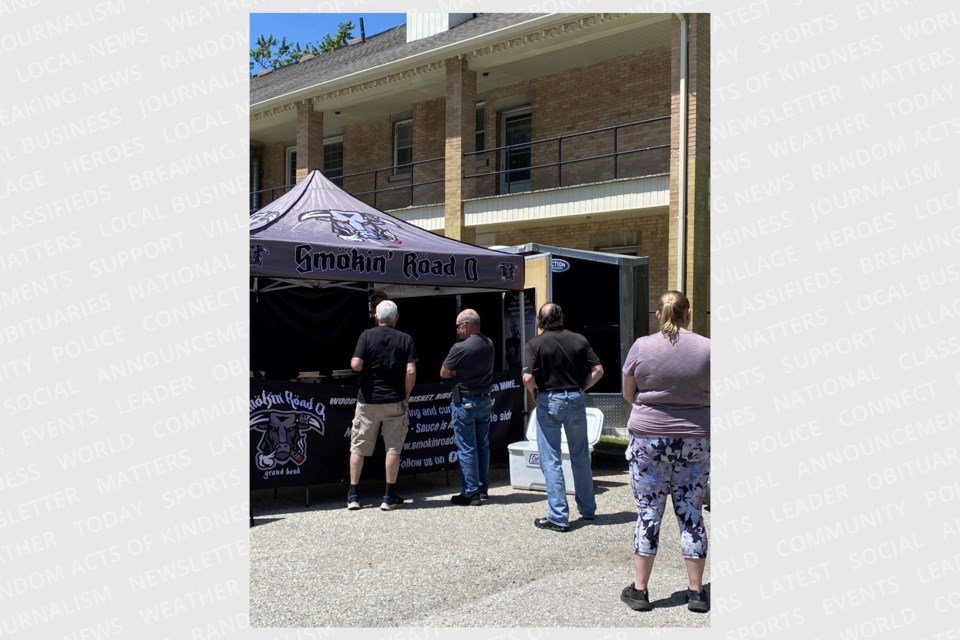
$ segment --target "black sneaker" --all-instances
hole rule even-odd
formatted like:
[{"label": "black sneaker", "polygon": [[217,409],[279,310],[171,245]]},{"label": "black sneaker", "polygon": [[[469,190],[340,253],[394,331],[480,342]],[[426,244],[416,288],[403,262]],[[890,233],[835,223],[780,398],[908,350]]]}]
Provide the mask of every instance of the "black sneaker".
[{"label": "black sneaker", "polygon": [[348,494],[347,499],[347,510],[357,510],[361,509],[361,505],[356,494]]},{"label": "black sneaker", "polygon": [[703,588],[699,592],[687,589],[688,610],[696,612],[705,612],[709,611],[709,601],[707,593]]},{"label": "black sneaker", "polygon": [[534,520],[534,526],[538,528],[559,532],[567,532],[570,527],[557,524],[546,518],[539,518]]},{"label": "black sneaker", "polygon": [[467,494],[460,493],[451,497],[451,503],[462,506],[481,506],[481,499],[479,493]]},{"label": "black sneaker", "polygon": [[404,504],[404,499],[397,494],[393,495],[394,496],[385,495],[380,506],[381,510],[387,511],[396,509]]},{"label": "black sneaker", "polygon": [[480,491],[479,491],[478,495],[481,500],[488,500],[489,498],[487,491],[482,490]]},{"label": "black sneaker", "polygon": [[631,609],[638,611],[650,611],[653,607],[649,600],[648,590],[637,590],[632,582],[622,590],[620,598],[622,602],[626,603]]}]

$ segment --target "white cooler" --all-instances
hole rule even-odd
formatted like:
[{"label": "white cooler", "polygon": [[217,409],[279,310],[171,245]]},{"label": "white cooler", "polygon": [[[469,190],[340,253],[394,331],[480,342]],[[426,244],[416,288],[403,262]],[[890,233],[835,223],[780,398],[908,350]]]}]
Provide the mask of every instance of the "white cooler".
[{"label": "white cooler", "polygon": [[[537,440],[536,407],[529,416],[525,431],[525,440],[508,445],[510,465],[510,477],[512,487],[520,489],[545,491],[545,480],[540,467]],[[602,411],[594,407],[586,408],[588,442],[591,459],[594,446],[600,437],[604,418]],[[566,493],[573,495],[575,490],[565,430],[562,430],[561,449],[561,461]]]}]

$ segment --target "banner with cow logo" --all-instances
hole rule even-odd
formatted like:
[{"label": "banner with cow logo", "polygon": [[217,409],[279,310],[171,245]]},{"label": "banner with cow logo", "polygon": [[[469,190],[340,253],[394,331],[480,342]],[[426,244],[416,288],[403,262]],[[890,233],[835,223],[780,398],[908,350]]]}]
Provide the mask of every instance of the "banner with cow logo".
[{"label": "banner with cow logo", "polygon": [[[350,432],[356,405],[356,386],[251,379],[250,404],[250,468],[252,489],[317,484],[347,480]],[[450,417],[450,382],[417,384],[408,405],[410,424],[401,457],[401,475],[459,468]],[[507,461],[507,445],[523,438],[522,387],[519,368],[495,374],[492,389],[493,404],[490,437],[492,462]],[[383,479],[383,443],[380,437],[375,453],[364,463],[363,480]]]}]

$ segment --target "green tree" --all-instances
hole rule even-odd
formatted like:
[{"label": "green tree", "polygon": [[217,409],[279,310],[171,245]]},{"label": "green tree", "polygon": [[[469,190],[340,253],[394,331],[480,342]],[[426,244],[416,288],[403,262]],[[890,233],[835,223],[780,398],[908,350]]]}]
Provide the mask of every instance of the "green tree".
[{"label": "green tree", "polygon": [[336,34],[332,35],[328,34],[315,43],[308,42],[304,47],[298,42],[288,42],[284,36],[278,41],[272,33],[267,36],[259,35],[256,40],[256,48],[250,50],[250,70],[252,74],[256,65],[263,69],[276,69],[296,62],[306,54],[320,55],[343,46],[351,37],[351,33],[354,28],[352,21],[339,24]]}]

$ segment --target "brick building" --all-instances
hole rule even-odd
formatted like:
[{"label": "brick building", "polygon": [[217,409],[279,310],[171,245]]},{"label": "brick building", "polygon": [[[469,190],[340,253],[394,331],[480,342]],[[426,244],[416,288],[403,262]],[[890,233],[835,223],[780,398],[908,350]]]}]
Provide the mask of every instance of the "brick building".
[{"label": "brick building", "polygon": [[484,246],[532,243],[649,256],[651,305],[663,290],[681,288],[691,299],[694,311],[693,329],[709,336],[709,90],[710,70],[708,14],[448,14],[408,14],[407,24],[369,37],[358,38],[338,50],[250,78],[251,209],[265,205],[316,167],[352,194],[378,208],[434,232]]}]

